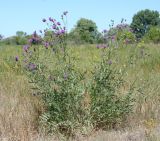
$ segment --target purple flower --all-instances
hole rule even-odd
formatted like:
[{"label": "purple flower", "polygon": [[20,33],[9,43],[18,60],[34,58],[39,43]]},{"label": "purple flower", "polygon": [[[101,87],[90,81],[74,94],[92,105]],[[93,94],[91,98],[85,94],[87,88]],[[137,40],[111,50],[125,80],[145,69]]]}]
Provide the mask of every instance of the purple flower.
[{"label": "purple flower", "polygon": [[64,11],[63,14],[63,15],[67,15],[68,13],[68,11]]},{"label": "purple flower", "polygon": [[47,22],[46,21],[45,17],[44,19],[42,19],[43,22]]},{"label": "purple flower", "polygon": [[49,16],[49,21],[53,22],[52,21],[54,20],[50,17]]},{"label": "purple flower", "polygon": [[30,43],[32,43],[33,39],[32,41],[32,38],[27,41]]},{"label": "purple flower", "polygon": [[108,47],[106,44],[101,44],[97,45],[98,50],[100,48],[104,49]]},{"label": "purple flower", "polygon": [[53,25],[52,28],[55,29],[57,28],[56,25]]},{"label": "purple flower", "polygon": [[60,36],[61,35],[61,31],[57,31],[56,34],[56,36]]},{"label": "purple flower", "polygon": [[42,40],[41,39],[37,34],[36,31],[35,31],[32,36],[33,37],[29,39],[29,43],[37,44],[38,43]]},{"label": "purple flower", "polygon": [[49,46],[49,43],[48,42],[44,42],[44,45],[47,50]]},{"label": "purple flower", "polygon": [[60,22],[56,22],[58,23],[56,24],[60,26],[61,25]]},{"label": "purple flower", "polygon": [[104,44],[102,44],[101,43],[100,48],[104,48]]},{"label": "purple flower", "polygon": [[106,48],[109,47],[105,44],[103,44],[102,48]]},{"label": "purple flower", "polygon": [[28,52],[29,46],[30,45],[24,45],[23,48],[24,51],[27,52]]},{"label": "purple flower", "polygon": [[36,64],[33,63],[29,63],[27,67],[30,71],[36,70],[37,67]]},{"label": "purple flower", "polygon": [[31,43],[35,44],[39,42],[41,40],[37,37],[32,37],[32,42]]},{"label": "purple flower", "polygon": [[109,59],[108,64],[111,65],[112,63],[111,59],[110,61]]},{"label": "purple flower", "polygon": [[111,38],[113,42],[115,40],[115,36],[113,36]]},{"label": "purple flower", "polygon": [[62,29],[60,32],[62,33],[60,34],[64,34],[65,32],[66,31]]},{"label": "purple flower", "polygon": [[99,49],[100,47],[100,45],[97,45],[96,48]]},{"label": "purple flower", "polygon": [[17,62],[19,61],[19,57],[17,55],[15,58],[16,63]]},{"label": "purple flower", "polygon": [[107,33],[107,30],[105,29],[102,31],[105,33]]}]

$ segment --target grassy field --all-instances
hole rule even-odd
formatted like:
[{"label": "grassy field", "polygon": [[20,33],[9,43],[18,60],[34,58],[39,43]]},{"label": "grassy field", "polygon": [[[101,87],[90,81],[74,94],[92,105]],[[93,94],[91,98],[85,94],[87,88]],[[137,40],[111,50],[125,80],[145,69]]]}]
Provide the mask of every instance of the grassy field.
[{"label": "grassy field", "polygon": [[[102,141],[159,141],[160,139],[160,72],[160,45],[148,44],[144,48],[144,52],[141,48],[130,46],[125,47],[118,50],[116,56],[118,67],[123,66],[123,63],[128,61],[128,57],[133,53],[133,56],[125,74],[126,88],[128,83],[134,82],[135,88],[135,104],[133,113],[128,117],[124,124],[124,127],[117,130],[103,131],[93,131],[88,135],[83,136],[78,134],[75,140]],[[21,46],[0,46],[0,114],[0,140],[9,141],[44,141],[59,140],[55,137],[53,140],[53,136],[49,137],[38,131],[38,119],[39,115],[43,112],[43,102],[39,98],[32,95],[29,87],[28,82],[26,77],[15,63],[14,57],[21,54]],[[102,52],[93,45],[82,45],[80,46],[70,46],[70,52],[72,56],[76,58],[76,67],[82,71],[94,69],[94,63],[99,62]]]}]

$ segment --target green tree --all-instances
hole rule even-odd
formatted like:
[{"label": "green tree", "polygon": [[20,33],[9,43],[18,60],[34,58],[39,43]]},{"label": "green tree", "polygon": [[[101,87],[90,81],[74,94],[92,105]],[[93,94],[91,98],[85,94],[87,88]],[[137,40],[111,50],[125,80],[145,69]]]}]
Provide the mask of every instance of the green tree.
[{"label": "green tree", "polygon": [[91,43],[95,43],[96,42],[96,38],[98,34],[98,32],[97,28],[96,23],[91,20],[83,18],[81,18],[77,23],[74,29],[71,31],[70,36],[74,38],[74,39],[81,40],[83,42]]},{"label": "green tree", "polygon": [[142,38],[145,34],[150,28],[151,26],[155,26],[159,24],[160,24],[159,12],[157,11],[155,11],[147,9],[146,10],[142,10],[138,12],[138,13],[134,15],[132,20],[131,27],[133,31],[136,35],[137,38]]},{"label": "green tree", "polygon": [[18,45],[23,45],[27,43],[26,34],[27,36],[26,32],[21,31],[17,31],[16,34],[16,36],[14,36],[15,43]]},{"label": "green tree", "polygon": [[17,31],[16,34],[16,36],[21,37],[25,37],[27,35],[26,32],[21,31]]}]

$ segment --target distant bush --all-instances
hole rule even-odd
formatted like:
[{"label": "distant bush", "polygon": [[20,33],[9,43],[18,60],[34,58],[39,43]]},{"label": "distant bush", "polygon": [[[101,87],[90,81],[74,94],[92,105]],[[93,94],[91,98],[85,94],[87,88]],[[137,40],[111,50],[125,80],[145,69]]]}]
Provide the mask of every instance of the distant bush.
[{"label": "distant bush", "polygon": [[17,36],[13,36],[11,37],[5,38],[1,41],[3,44],[10,45],[23,45],[27,44],[28,41],[26,37],[23,37],[21,38]]},{"label": "distant bush", "polygon": [[117,39],[117,41],[125,43],[125,44],[134,43],[136,39],[134,34],[128,29],[124,30],[119,31],[121,30],[119,30],[116,37]]},{"label": "distant bush", "polygon": [[96,43],[97,39],[98,32],[97,28],[96,23],[91,20],[83,18],[82,18],[79,20],[78,21],[75,27],[70,33],[69,35],[72,37],[69,39],[75,40],[76,43],[92,43],[90,44]]},{"label": "distant bush", "polygon": [[15,36],[7,37],[8,38],[3,38],[3,40],[1,40],[2,45],[3,44],[10,45],[24,45],[28,43],[28,39],[32,36],[31,35],[27,35],[25,32],[21,31],[17,31]]},{"label": "distant bush", "polygon": [[113,42],[116,43],[117,48],[118,46],[122,46],[133,43],[136,41],[136,38],[129,25],[124,23],[124,19],[122,19],[121,23],[115,26],[114,27],[114,22],[113,20],[111,26],[110,24],[110,29],[108,31],[106,30],[103,31],[103,36],[104,42],[109,44]]},{"label": "distant bush", "polygon": [[149,31],[145,34],[143,40],[147,43],[151,42],[156,43],[160,43],[160,26],[154,26],[156,27],[151,27]]},{"label": "distant bush", "polygon": [[16,45],[16,42],[14,37],[7,37],[9,38],[4,38],[2,41],[3,44],[10,45]]},{"label": "distant bush", "polygon": [[26,36],[27,34],[25,32],[21,31],[17,31],[16,34],[17,35],[13,37],[15,41],[16,44],[19,45],[23,45],[27,44],[27,40]]},{"label": "distant bush", "polygon": [[23,37],[14,36],[14,39],[13,39],[16,45],[23,45],[27,44],[28,41],[27,38]]}]

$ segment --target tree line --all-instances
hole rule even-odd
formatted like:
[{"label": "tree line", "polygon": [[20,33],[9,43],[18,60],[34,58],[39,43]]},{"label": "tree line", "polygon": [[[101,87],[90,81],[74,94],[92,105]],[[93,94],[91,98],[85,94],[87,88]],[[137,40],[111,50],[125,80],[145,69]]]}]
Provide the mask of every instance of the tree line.
[{"label": "tree line", "polygon": [[[126,24],[124,19],[122,19],[121,23],[115,26],[113,21],[111,21],[110,29],[108,30],[104,30],[103,32],[99,32],[97,26],[95,22],[89,19],[82,18],[78,20],[75,27],[68,33],[67,32],[68,36],[69,42],[77,44],[89,43],[93,44],[96,43],[100,43],[109,38],[114,38],[115,36],[117,40],[127,40],[131,42],[135,41],[144,40],[145,42],[149,42],[151,41],[155,43],[159,43],[160,41],[160,15],[158,11],[151,10],[147,9],[138,12],[133,16],[131,24]],[[26,33],[22,31],[17,31],[15,36],[5,38],[1,35],[0,34],[0,39],[1,43],[8,44],[22,45],[26,44],[28,40],[31,36]],[[44,35],[45,36],[40,36],[40,38],[46,38],[52,34],[48,30],[48,34]],[[103,34],[105,34],[105,40]]]}]

